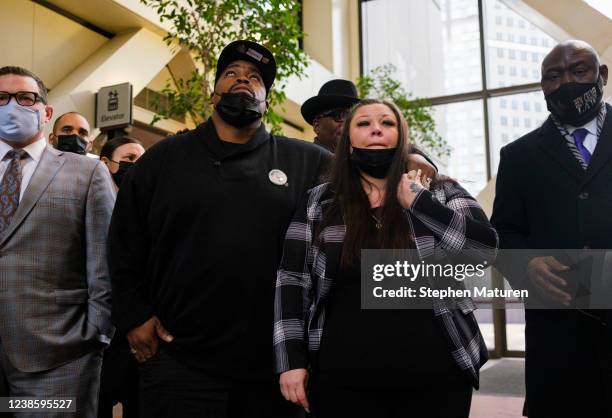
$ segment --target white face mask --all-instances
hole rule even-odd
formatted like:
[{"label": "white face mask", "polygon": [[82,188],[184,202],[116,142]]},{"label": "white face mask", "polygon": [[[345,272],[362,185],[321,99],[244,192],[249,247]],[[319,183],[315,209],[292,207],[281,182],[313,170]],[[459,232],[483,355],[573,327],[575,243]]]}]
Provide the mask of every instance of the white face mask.
[{"label": "white face mask", "polygon": [[6,106],[0,106],[0,138],[10,142],[15,142],[17,143],[26,141],[36,135],[42,129],[40,113],[38,109],[31,107],[26,107],[19,105],[14,98]]}]

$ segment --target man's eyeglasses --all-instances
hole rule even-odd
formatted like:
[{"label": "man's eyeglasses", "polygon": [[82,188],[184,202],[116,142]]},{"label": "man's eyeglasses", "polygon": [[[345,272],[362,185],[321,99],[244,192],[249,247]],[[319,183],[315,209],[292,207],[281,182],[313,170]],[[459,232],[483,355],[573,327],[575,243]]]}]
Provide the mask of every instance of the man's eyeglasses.
[{"label": "man's eyeglasses", "polygon": [[22,106],[32,106],[39,101],[43,101],[39,94],[34,92],[28,92],[22,91],[14,93],[11,93],[0,91],[0,106],[4,106],[8,104],[13,96],[18,104]]},{"label": "man's eyeglasses", "polygon": [[338,108],[336,109],[332,109],[317,115],[317,118],[329,117],[333,119],[334,121],[339,122],[343,122],[348,115],[348,109],[342,108]]}]

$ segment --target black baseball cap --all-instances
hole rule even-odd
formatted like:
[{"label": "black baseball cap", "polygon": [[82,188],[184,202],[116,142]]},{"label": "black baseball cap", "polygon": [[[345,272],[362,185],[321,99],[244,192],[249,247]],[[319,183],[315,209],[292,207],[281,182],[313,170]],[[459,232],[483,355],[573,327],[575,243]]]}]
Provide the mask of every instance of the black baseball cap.
[{"label": "black baseball cap", "polygon": [[266,48],[258,43],[246,40],[239,40],[229,43],[222,51],[218,60],[215,79],[215,85],[221,74],[228,65],[238,60],[243,60],[251,62],[256,65],[261,73],[266,91],[268,93],[274,81],[276,74],[276,62],[272,53]]}]

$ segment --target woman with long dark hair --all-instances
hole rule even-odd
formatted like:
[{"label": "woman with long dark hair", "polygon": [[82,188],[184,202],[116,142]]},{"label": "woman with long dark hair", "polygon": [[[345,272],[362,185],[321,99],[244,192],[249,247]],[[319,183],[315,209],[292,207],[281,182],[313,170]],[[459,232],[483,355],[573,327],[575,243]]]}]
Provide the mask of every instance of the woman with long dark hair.
[{"label": "woman with long dark hair", "polygon": [[450,257],[473,249],[489,263],[496,255],[498,237],[479,205],[456,181],[446,178],[435,179],[429,191],[430,179],[422,178],[421,170],[411,170],[409,162],[410,147],[406,122],[395,105],[386,101],[364,100],[353,107],[345,123],[329,182],[311,189],[288,230],[276,288],[274,341],[276,370],[280,375],[281,390],[286,399],[302,405],[320,418],[354,416],[440,418],[468,417],[473,387],[478,387],[478,370],[486,360],[486,348],[473,314],[474,304],[467,298],[456,300],[452,306],[442,300],[432,303],[430,309],[392,310],[361,310],[360,255],[362,249],[412,249],[420,255],[445,253]]}]

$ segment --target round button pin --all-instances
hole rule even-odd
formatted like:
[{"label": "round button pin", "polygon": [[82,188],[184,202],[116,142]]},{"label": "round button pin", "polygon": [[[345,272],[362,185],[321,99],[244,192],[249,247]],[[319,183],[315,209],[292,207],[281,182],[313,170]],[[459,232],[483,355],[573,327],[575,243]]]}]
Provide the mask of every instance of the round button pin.
[{"label": "round button pin", "polygon": [[269,172],[269,180],[274,184],[281,186],[287,184],[287,179],[288,181],[287,175],[282,171],[278,169],[274,169]]}]

